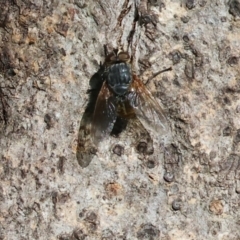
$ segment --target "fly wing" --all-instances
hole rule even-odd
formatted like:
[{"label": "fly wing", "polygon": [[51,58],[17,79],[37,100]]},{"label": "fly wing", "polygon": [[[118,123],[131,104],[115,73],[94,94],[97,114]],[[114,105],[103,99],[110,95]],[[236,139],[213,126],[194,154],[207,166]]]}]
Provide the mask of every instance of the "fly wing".
[{"label": "fly wing", "polygon": [[168,123],[162,109],[158,103],[153,97],[142,82],[141,81],[136,75],[133,75],[133,83],[132,81],[130,92],[128,93],[128,97],[129,103],[133,108],[135,112],[135,113],[143,125],[144,127],[158,133],[161,131],[161,133],[167,133],[169,129]]},{"label": "fly wing", "polygon": [[99,142],[101,142],[103,138],[109,135],[110,135],[117,117],[117,100],[113,94],[110,91],[106,83],[107,82],[104,82],[97,99],[93,116],[91,127],[91,136],[93,143],[97,146]]},{"label": "fly wing", "polygon": [[77,147],[76,155],[79,165],[84,168],[88,166],[91,162],[95,155],[97,151],[96,147],[93,143],[91,137],[91,130],[92,120],[97,99],[97,98],[102,87],[103,82],[102,79],[102,74],[103,68],[100,68],[97,73],[96,73],[92,76],[90,80],[90,84],[91,90],[88,91],[89,97],[88,103],[86,107],[85,111],[82,117],[78,134]]},{"label": "fly wing", "polygon": [[77,150],[76,154],[77,160],[80,166],[84,168],[88,166],[92,160],[97,151],[96,147],[94,145],[91,140],[91,134],[90,136],[91,128],[91,113],[90,113],[87,111],[86,111],[83,116],[81,121],[79,130],[78,135]]}]

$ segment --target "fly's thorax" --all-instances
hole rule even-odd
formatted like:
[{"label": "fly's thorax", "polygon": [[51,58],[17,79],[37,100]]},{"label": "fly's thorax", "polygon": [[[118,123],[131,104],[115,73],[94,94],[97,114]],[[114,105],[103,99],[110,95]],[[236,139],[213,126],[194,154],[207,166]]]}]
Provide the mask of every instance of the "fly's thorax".
[{"label": "fly's thorax", "polygon": [[111,65],[108,67],[107,68],[105,72],[105,78],[110,89],[117,95],[121,96],[125,94],[127,92],[132,81],[132,75],[130,66],[127,63],[123,62],[118,62],[120,63],[115,63]]}]

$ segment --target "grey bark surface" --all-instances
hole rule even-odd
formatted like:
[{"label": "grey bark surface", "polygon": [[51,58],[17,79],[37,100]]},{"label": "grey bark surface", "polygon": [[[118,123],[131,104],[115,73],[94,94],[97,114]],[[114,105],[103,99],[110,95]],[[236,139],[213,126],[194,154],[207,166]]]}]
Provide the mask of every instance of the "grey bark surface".
[{"label": "grey bark surface", "polygon": [[[140,1],[126,0],[68,0],[53,1],[37,0],[0,0],[0,160],[0,239],[159,239],[164,240],[187,239],[240,239],[240,96],[239,64],[240,48],[240,1],[220,1],[188,0],[181,1],[159,0]],[[104,44],[110,49],[121,47],[132,55],[134,70],[164,109],[171,130],[164,136],[157,132],[146,133],[137,121],[131,123],[119,137],[108,137],[102,142],[88,167],[82,168],[78,163],[76,156],[79,126],[88,101],[89,81],[104,60]],[[156,74],[167,67],[172,67],[172,71]],[[152,143],[154,150],[145,151]]]}]

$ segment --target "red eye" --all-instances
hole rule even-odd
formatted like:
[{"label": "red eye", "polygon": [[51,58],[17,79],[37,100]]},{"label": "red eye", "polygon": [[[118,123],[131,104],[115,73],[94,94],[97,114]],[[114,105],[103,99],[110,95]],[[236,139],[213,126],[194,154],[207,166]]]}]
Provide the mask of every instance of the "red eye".
[{"label": "red eye", "polygon": [[113,54],[110,56],[110,61],[115,62],[117,60],[117,56]]},{"label": "red eye", "polygon": [[125,62],[129,60],[130,58],[129,54],[126,52],[120,52],[118,55],[118,57],[120,61],[124,61]]},{"label": "red eye", "polygon": [[117,55],[113,52],[107,56],[105,62],[105,63],[109,64],[110,62],[110,64],[117,61]]}]

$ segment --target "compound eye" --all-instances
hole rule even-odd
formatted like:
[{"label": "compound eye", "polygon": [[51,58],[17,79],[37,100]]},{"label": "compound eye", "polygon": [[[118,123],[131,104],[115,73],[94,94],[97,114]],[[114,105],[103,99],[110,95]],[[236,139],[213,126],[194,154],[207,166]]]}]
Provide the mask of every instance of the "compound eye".
[{"label": "compound eye", "polygon": [[119,60],[122,61],[127,62],[130,58],[129,54],[126,52],[120,52],[118,55]]},{"label": "compound eye", "polygon": [[117,58],[117,55],[113,52],[109,54],[106,58],[105,62],[109,64],[116,62]]},{"label": "compound eye", "polygon": [[117,58],[115,54],[114,53],[110,55],[109,58],[111,62],[115,62]]}]

